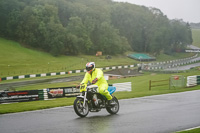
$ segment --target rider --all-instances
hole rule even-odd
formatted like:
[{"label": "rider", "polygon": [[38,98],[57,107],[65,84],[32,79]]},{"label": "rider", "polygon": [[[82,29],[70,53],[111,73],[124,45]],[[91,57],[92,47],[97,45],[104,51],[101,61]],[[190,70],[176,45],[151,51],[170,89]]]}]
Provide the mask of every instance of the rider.
[{"label": "rider", "polygon": [[85,86],[84,89],[81,89],[80,92],[85,91],[86,91],[86,88],[88,81],[98,86],[98,92],[106,97],[108,101],[108,104],[111,105],[112,96],[110,94],[107,89],[108,89],[108,84],[103,75],[103,71],[101,69],[97,68],[95,68],[95,63],[93,62],[88,62],[86,65],[86,69],[87,71],[84,78],[79,86]]}]

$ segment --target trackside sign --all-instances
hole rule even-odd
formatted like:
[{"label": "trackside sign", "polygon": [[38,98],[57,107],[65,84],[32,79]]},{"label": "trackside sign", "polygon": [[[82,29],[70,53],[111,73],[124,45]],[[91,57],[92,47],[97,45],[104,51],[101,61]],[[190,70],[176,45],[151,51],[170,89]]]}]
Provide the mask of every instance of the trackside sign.
[{"label": "trackside sign", "polygon": [[0,92],[0,103],[11,102],[15,102],[30,101],[39,100],[38,95],[38,91],[36,90],[31,90],[29,91],[8,91]]}]

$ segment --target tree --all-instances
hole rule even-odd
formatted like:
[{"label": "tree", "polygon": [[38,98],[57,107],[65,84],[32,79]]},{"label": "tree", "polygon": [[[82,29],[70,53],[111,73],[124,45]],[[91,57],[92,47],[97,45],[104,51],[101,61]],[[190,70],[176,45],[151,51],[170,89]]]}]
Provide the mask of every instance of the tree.
[{"label": "tree", "polygon": [[0,0],[0,21],[0,32],[0,36],[15,40],[21,43],[50,53],[56,56],[63,54],[94,54],[100,50],[106,54],[121,54],[129,50],[133,50],[136,52],[148,52],[157,55],[164,51],[166,53],[170,54],[175,51],[179,51],[185,48],[186,44],[192,44],[192,37],[190,25],[180,20],[170,20],[158,9],[145,7],[127,3],[120,3],[109,0],[40,0],[33,0],[29,1],[25,0],[17,0],[13,1],[9,0]]},{"label": "tree", "polygon": [[75,50],[81,53],[87,53],[90,49],[92,45],[92,43],[86,30],[86,27],[83,25],[82,20],[80,17],[71,17],[69,20],[69,22],[67,26],[67,28],[68,32],[69,32],[73,35],[74,35],[77,40],[74,42],[78,42],[73,44],[76,45],[73,47],[77,49],[78,50]]}]

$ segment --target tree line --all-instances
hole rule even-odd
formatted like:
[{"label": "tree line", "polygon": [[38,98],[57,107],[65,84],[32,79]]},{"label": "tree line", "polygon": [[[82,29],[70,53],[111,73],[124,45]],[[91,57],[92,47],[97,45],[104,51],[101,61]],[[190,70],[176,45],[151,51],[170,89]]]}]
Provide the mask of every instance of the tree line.
[{"label": "tree line", "polygon": [[190,23],[190,27],[193,29],[200,29],[200,23]]},{"label": "tree line", "polygon": [[156,55],[162,52],[170,54],[178,50],[184,49],[185,46],[192,43],[192,35],[189,23],[185,23],[178,20],[169,20],[159,9],[153,8],[149,8],[132,4],[126,3],[113,2],[112,0],[36,0],[0,0],[0,36],[17,41],[26,46],[42,50],[50,53],[55,56],[60,55],[92,54],[101,51],[105,54],[121,54],[127,51],[146,52]]}]

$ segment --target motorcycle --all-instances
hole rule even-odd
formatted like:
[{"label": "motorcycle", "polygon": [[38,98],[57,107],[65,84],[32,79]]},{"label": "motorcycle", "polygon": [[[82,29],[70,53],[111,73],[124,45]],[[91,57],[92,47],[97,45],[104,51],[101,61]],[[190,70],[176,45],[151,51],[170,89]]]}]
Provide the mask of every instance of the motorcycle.
[{"label": "motorcycle", "polygon": [[78,96],[77,97],[74,102],[74,109],[77,115],[81,117],[85,117],[87,116],[89,112],[99,112],[101,109],[106,108],[107,112],[111,114],[116,114],[119,110],[119,104],[118,100],[115,96],[111,95],[115,92],[116,88],[117,87],[110,86],[109,85],[108,90],[112,97],[112,99],[109,104],[107,98],[103,95],[99,94],[97,90],[98,90],[98,86],[96,85],[89,85],[86,87],[86,91],[84,91]]}]

